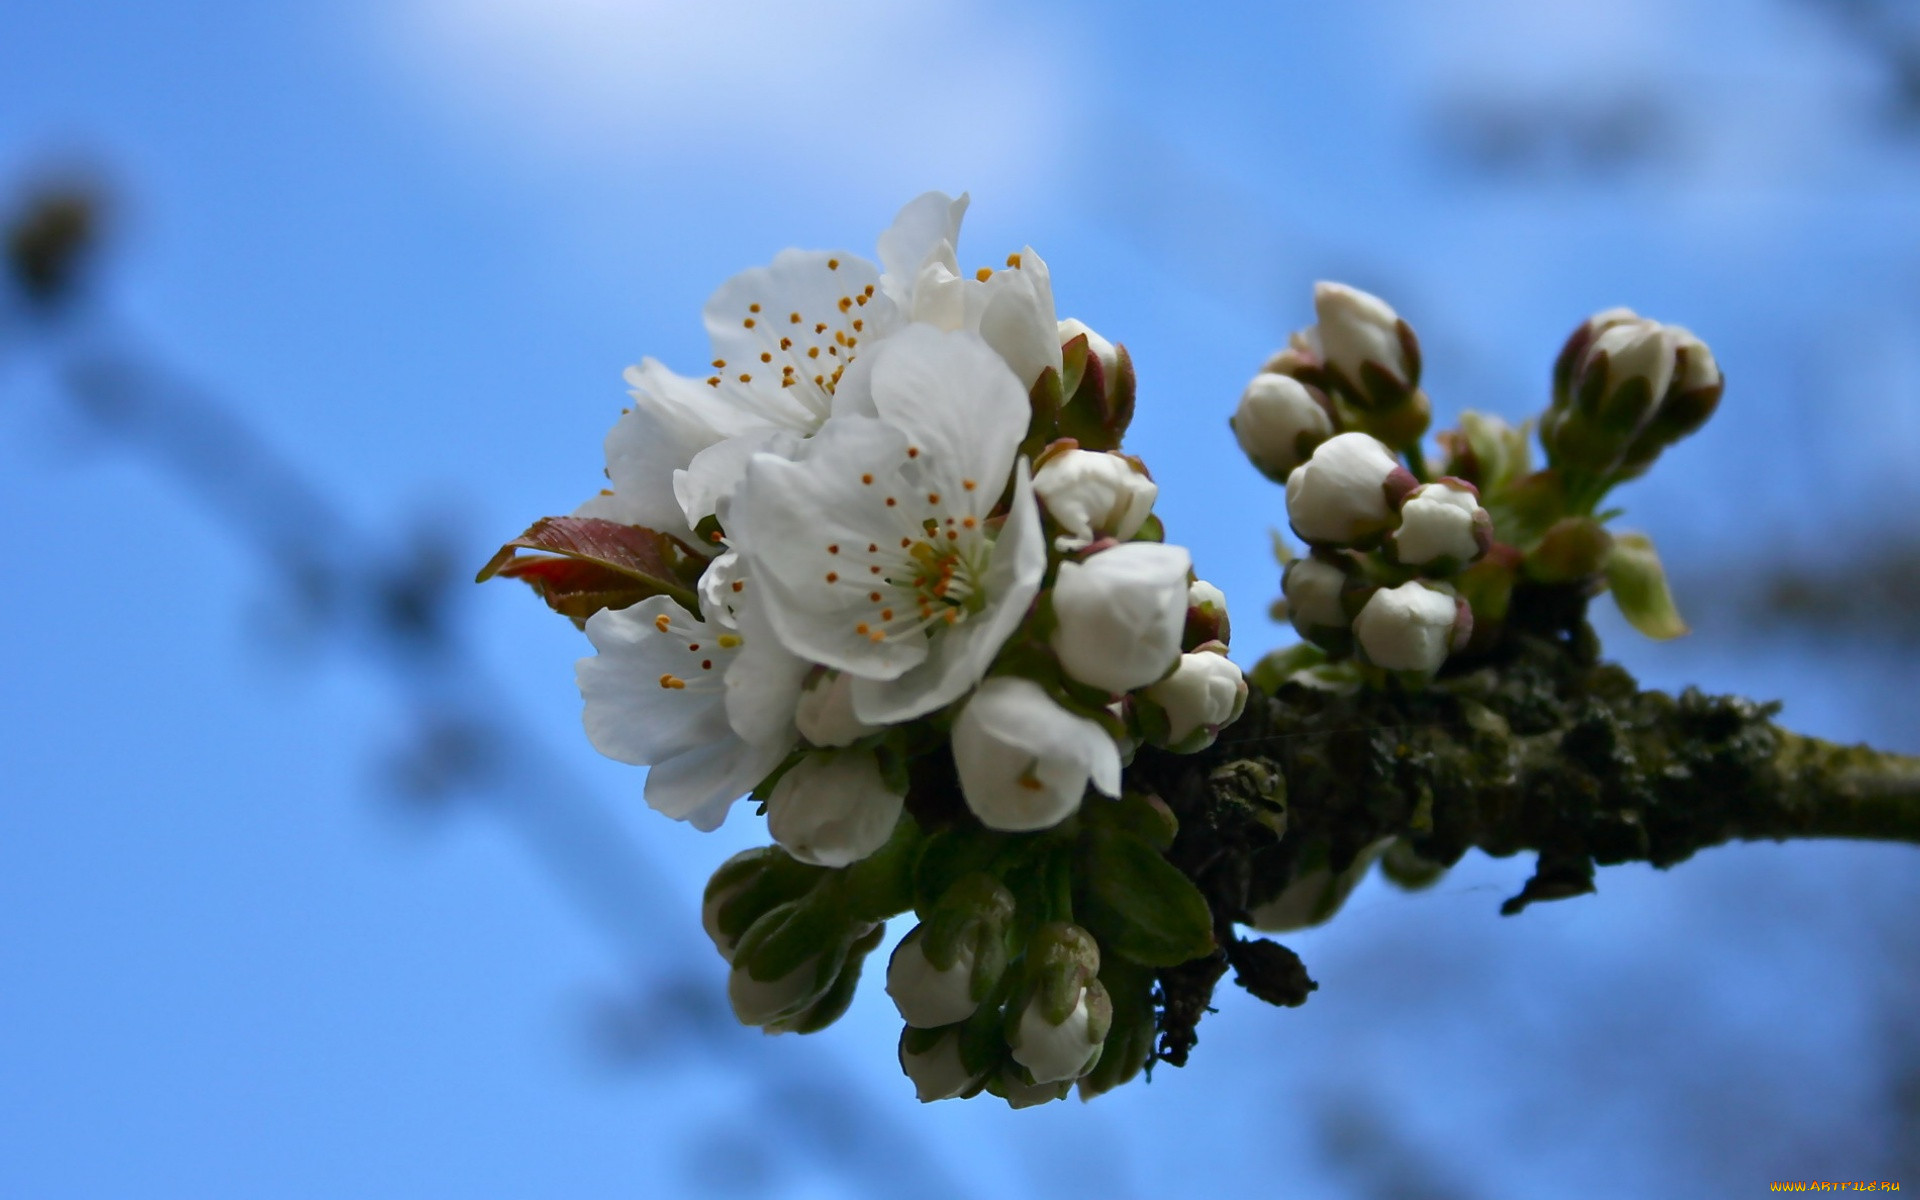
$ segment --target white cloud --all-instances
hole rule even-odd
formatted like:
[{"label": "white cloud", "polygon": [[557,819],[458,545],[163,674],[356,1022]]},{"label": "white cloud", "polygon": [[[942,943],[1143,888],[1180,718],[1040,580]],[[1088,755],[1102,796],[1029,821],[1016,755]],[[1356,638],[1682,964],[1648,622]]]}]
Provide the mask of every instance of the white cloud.
[{"label": "white cloud", "polygon": [[698,168],[776,189],[833,192],[878,188],[903,197],[933,186],[1032,195],[1060,165],[1074,87],[1062,65],[1072,63],[1074,42],[1030,17],[954,0],[896,3],[885,0],[399,0],[381,8],[390,50],[468,127],[538,157],[621,162],[630,170]]}]

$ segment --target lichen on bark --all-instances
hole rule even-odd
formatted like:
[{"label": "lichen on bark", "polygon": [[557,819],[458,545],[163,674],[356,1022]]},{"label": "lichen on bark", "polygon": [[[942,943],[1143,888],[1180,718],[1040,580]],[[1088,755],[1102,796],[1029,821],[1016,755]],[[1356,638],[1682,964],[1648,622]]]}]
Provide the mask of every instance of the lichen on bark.
[{"label": "lichen on bark", "polygon": [[1144,748],[1129,769],[1128,785],[1164,799],[1181,825],[1169,857],[1200,889],[1213,911],[1218,948],[1212,957],[1159,973],[1159,1061],[1182,1064],[1217,982],[1230,967],[1247,990],[1274,1003],[1299,1004],[1314,987],[1296,957],[1275,942],[1245,938],[1236,928],[1310,869],[1346,870],[1385,843],[1384,871],[1411,886],[1429,881],[1473,848],[1498,857],[1533,851],[1537,869],[1501,912],[1592,892],[1596,867],[1637,861],[1668,868],[1707,848],[1738,840],[1839,837],[1920,843],[1920,758],[1834,744],[1782,729],[1772,719],[1779,705],[1687,689],[1677,696],[1641,688],[1624,669],[1601,660],[1579,588],[1521,587],[1500,644],[1415,691],[1386,684],[1337,692],[1296,680],[1251,697],[1244,714],[1206,753],[1184,757]]}]

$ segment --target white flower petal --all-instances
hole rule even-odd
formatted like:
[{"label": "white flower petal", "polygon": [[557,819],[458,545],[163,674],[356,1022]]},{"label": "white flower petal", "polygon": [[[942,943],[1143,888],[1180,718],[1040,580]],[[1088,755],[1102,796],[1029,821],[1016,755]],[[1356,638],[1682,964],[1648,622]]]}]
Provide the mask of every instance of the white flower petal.
[{"label": "white flower petal", "polygon": [[985,494],[981,498],[989,506],[1008,477],[1031,416],[1027,393],[999,356],[979,337],[962,332],[942,332],[918,323],[901,330],[873,351],[872,390],[878,416],[904,433],[910,445],[923,452],[950,487],[964,479],[978,482]]},{"label": "white flower petal", "polygon": [[913,199],[899,211],[891,227],[879,237],[878,248],[883,271],[882,288],[904,311],[911,311],[913,285],[930,259],[943,263],[953,274],[959,271],[954,256],[969,198],[964,192],[957,200],[937,191],[929,191]]},{"label": "white flower petal", "polygon": [[1010,1040],[1012,1057],[1031,1073],[1036,1084],[1048,1084],[1077,1078],[1083,1071],[1096,1046],[1090,1035],[1090,1016],[1086,1000],[1086,989],[1082,988],[1075,1007],[1061,1024],[1053,1025],[1046,1020],[1037,1002],[1030,1003],[1022,1013]]},{"label": "white flower petal", "polygon": [[586,632],[598,655],[578,661],[575,675],[584,700],[583,720],[590,742],[602,753],[621,762],[647,766],[733,735],[725,714],[724,690],[718,685],[734,653],[720,644],[727,631],[703,624],[667,597],[652,597],[623,610],[601,610],[586,621]]},{"label": "white flower petal", "polygon": [[1096,722],[1069,712],[1053,701],[1039,685],[1020,677],[1002,676],[985,681],[962,710],[952,732],[952,748],[963,794],[974,813],[990,828],[1005,831],[1026,831],[1050,828],[1077,810],[1089,782],[1105,794],[1117,796],[1120,784],[1119,753],[1111,737]]},{"label": "white flower petal", "polygon": [[721,825],[732,803],[755,788],[784,759],[786,751],[774,742],[754,747],[730,735],[723,740],[681,754],[649,768],[644,795],[649,806],[673,819],[684,820],[703,831],[711,831]]},{"label": "white flower petal", "polygon": [[732,729],[743,739],[753,744],[774,743],[783,756],[796,740],[795,716],[800,692],[812,664],[788,651],[780,642],[757,603],[748,602],[739,609],[738,621],[743,643],[724,675],[726,713]]},{"label": "white flower petal", "polygon": [[907,436],[884,422],[863,418],[835,418],[807,443],[799,460],[789,461],[765,455],[754,458],[730,508],[730,535],[751,565],[750,587],[763,591],[768,619],[782,641],[793,652],[818,663],[870,677],[896,677],[926,659],[925,638],[897,638],[877,642],[859,630],[871,608],[867,592],[851,584],[860,569],[840,560],[830,547],[843,547],[850,556],[889,529],[884,501],[902,481],[887,465],[906,462]]},{"label": "white flower petal", "polygon": [[1018,266],[995,272],[984,283],[985,300],[978,326],[979,334],[1008,362],[1026,392],[1048,367],[1059,370],[1063,359],[1048,266],[1029,245],[1020,253]]},{"label": "white flower petal", "polygon": [[854,711],[861,720],[881,725],[903,722],[951,703],[981,680],[1011,633],[1024,619],[1045,573],[1046,546],[1025,459],[1017,464],[1014,491],[1007,519],[992,547],[982,589],[988,599],[985,608],[929,640],[926,661],[891,681],[861,678],[853,684]]},{"label": "white flower petal", "polygon": [[979,1006],[971,993],[974,954],[971,946],[963,945],[951,966],[943,971],[934,967],[922,949],[924,927],[918,927],[897,946],[888,966],[886,990],[905,1024],[918,1028],[936,1028],[957,1023],[972,1015]]},{"label": "white flower petal", "polygon": [[685,468],[672,472],[673,490],[687,525],[696,526],[707,517],[720,513],[744,475],[747,464],[755,453],[769,453],[781,458],[792,458],[797,454],[803,437],[792,429],[776,428],[730,438],[707,447],[695,455]]}]

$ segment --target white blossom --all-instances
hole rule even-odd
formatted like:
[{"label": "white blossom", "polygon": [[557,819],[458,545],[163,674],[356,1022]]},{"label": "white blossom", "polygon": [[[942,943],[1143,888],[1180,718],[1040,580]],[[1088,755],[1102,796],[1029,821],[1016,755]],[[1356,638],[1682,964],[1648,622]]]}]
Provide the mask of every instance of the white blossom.
[{"label": "white blossom", "polygon": [[917,1100],[927,1103],[959,1096],[979,1081],[980,1075],[969,1070],[962,1059],[959,1031],[945,1031],[927,1048],[917,1053],[910,1052],[903,1037],[899,1054],[902,1070],[915,1086]]},{"label": "white blossom", "polygon": [[887,971],[886,990],[906,1024],[919,1028],[935,1028],[963,1021],[979,1007],[971,993],[972,977],[975,957],[971,946],[963,942],[953,964],[943,971],[933,966],[923,951],[923,928],[917,928],[896,946]]},{"label": "white blossom", "polygon": [[1007,257],[1005,267],[963,272],[956,257],[957,239],[968,198],[955,199],[930,191],[905,206],[881,241],[882,291],[907,319],[949,331],[962,330],[979,334],[1006,361],[1024,389],[1030,389],[1043,370],[1061,367],[1061,345],[1048,267],[1031,246]]},{"label": "white blossom", "polygon": [[1030,1002],[1020,1016],[1010,1039],[1012,1058],[1030,1072],[1036,1084],[1055,1083],[1074,1079],[1084,1073],[1091,1058],[1101,1043],[1091,1036],[1088,988],[1082,987],[1074,1006],[1064,1021],[1056,1025],[1047,1020],[1038,1001]]},{"label": "white blossom", "polygon": [[1378,297],[1350,286],[1322,281],[1315,284],[1314,293],[1319,349],[1325,361],[1356,386],[1362,382],[1361,365],[1372,361],[1403,384],[1411,383],[1409,368],[1397,329],[1399,321],[1397,313]]},{"label": "white blossom", "polygon": [[1179,665],[1171,676],[1145,689],[1143,695],[1166,711],[1169,723],[1168,744],[1177,746],[1203,729],[1211,736],[1240,715],[1248,695],[1248,687],[1240,669],[1222,653],[1205,649],[1181,655]]},{"label": "white blossom", "polygon": [[971,810],[990,829],[1019,832],[1049,828],[1076,812],[1089,782],[1104,795],[1119,795],[1121,766],[1114,740],[1093,720],[1070,713],[1055,703],[1037,683],[1018,677],[1000,675],[983,683],[962,709],[951,733],[952,750],[963,794]]},{"label": "white blossom", "polygon": [[1309,460],[1290,473],[1286,484],[1288,513],[1293,530],[1303,539],[1311,543],[1347,544],[1387,528],[1393,519],[1386,485],[1397,470],[1405,471],[1385,444],[1365,433],[1351,432],[1337,435],[1318,445]]},{"label": "white blossom", "polygon": [[1155,681],[1168,673],[1179,653],[1187,606],[1187,578],[1192,562],[1184,547],[1133,541],[1096,553],[1083,562],[1067,561],[1060,565],[1052,597],[1057,626],[1049,640],[1067,673],[1077,680],[1119,694]]},{"label": "white blossom", "polygon": [[[729,512],[729,536],[750,566],[751,587],[761,590],[767,616],[783,643],[797,655],[855,676],[852,707],[862,722],[888,724],[911,719],[957,699],[977,682],[1029,607],[1045,569],[1045,546],[1025,461],[1014,462],[1029,419],[1027,399],[1003,361],[976,336],[914,325],[876,347],[859,381],[845,381],[872,415],[837,415],[791,460],[768,454],[754,456]],[[988,519],[1011,473],[1015,483],[1009,510],[996,533]]]},{"label": "white blossom", "polygon": [[576,675],[584,702],[583,720],[589,739],[600,752],[618,761],[650,766],[644,792],[649,806],[706,830],[719,826],[731,801],[753,788],[784,758],[796,739],[791,718],[806,665],[782,650],[776,640],[762,632],[747,651],[751,629],[740,632],[697,619],[668,597],[652,597],[623,610],[600,610],[587,621],[586,632],[598,655],[578,661]]},{"label": "white blossom", "polygon": [[769,834],[797,861],[832,868],[844,867],[870,855],[888,840],[901,814],[905,795],[887,785],[872,751],[845,750],[810,753],[782,775],[766,802]]},{"label": "white blossom", "polygon": [[1368,659],[1378,666],[1393,670],[1430,673],[1436,671],[1450,653],[1458,609],[1457,598],[1415,580],[1390,589],[1382,588],[1371,597],[1354,620],[1354,632]]},{"label": "white blossom", "polygon": [[1312,447],[1332,436],[1333,426],[1327,412],[1313,397],[1304,384],[1285,374],[1265,370],[1249,383],[1229,424],[1244,454],[1263,473],[1276,480],[1283,480],[1312,453]]},{"label": "white blossom", "polygon": [[1478,527],[1487,527],[1490,518],[1478,516],[1484,512],[1475,493],[1469,488],[1445,481],[1422,485],[1409,494],[1401,507],[1399,528],[1390,536],[1398,562],[1409,565],[1423,565],[1445,559],[1464,565],[1482,552]]},{"label": "white blossom", "polygon": [[893,302],[877,292],[879,273],[871,262],[843,252],[786,250],[769,265],[744,272],[725,282],[708,301],[704,315],[712,346],[711,374],[683,377],[650,357],[626,372],[633,400],[605,441],[609,488],[579,508],[577,514],[644,526],[673,535],[710,553],[695,537],[676,494],[676,477],[702,451],[730,439],[781,430],[804,436],[816,431],[830,413],[836,383],[863,344],[870,344],[901,323]]},{"label": "white blossom", "polygon": [[1159,489],[1130,458],[1116,453],[1071,449],[1048,456],[1033,477],[1033,489],[1048,513],[1066,532],[1054,540],[1061,551],[1081,550],[1102,535],[1124,541],[1138,532],[1150,514]]}]

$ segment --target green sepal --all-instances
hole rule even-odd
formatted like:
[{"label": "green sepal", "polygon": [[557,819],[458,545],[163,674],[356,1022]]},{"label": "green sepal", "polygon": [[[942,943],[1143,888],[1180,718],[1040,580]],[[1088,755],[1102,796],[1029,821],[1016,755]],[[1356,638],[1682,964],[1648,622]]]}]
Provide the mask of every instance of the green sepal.
[{"label": "green sepal", "polygon": [[1270,652],[1261,658],[1248,674],[1249,683],[1266,695],[1273,695],[1286,680],[1295,672],[1324,664],[1329,659],[1326,651],[1314,643],[1303,641]]},{"label": "green sepal", "polygon": [[1165,526],[1157,512],[1148,516],[1130,540],[1137,542],[1165,542]]},{"label": "green sepal", "polygon": [[1107,829],[1137,837],[1163,853],[1171,847],[1179,829],[1178,820],[1165,802],[1157,796],[1136,790],[1126,790],[1118,800],[1091,794],[1083,803],[1080,814],[1089,826]]},{"label": "green sepal", "polygon": [[1649,537],[1639,533],[1621,533],[1614,536],[1613,549],[1605,564],[1606,578],[1620,612],[1637,631],[1656,640],[1669,640],[1690,632],[1679,614],[1670,592],[1663,567]]},{"label": "green sepal", "polygon": [[915,871],[923,842],[918,824],[910,814],[902,813],[887,841],[874,853],[833,873],[844,909],[856,919],[880,922],[913,908]]},{"label": "green sepal", "polygon": [[1597,518],[1573,516],[1560,519],[1548,528],[1538,543],[1524,558],[1524,571],[1528,578],[1538,582],[1553,584],[1574,582],[1599,574],[1604,568],[1612,549],[1612,537]]},{"label": "green sepal", "polygon": [[1392,883],[1406,891],[1418,891],[1430,887],[1446,874],[1447,867],[1421,857],[1406,838],[1394,840],[1380,859],[1381,873]]},{"label": "green sepal", "polygon": [[814,958],[829,960],[836,969],[850,939],[847,915],[818,891],[778,906],[761,916],[744,934],[736,948],[733,963],[736,970],[745,970],[751,978],[767,983],[788,976]]},{"label": "green sepal", "polygon": [[1019,446],[1019,453],[1032,461],[1038,459],[1044,449],[1056,438],[1063,395],[1060,373],[1048,366],[1036,380],[1029,392],[1030,410],[1030,423],[1026,434]]},{"label": "green sepal", "polygon": [[716,924],[723,934],[737,944],[757,920],[775,907],[802,897],[823,881],[829,873],[827,869],[798,862],[778,846],[768,846],[735,857],[716,870],[706,888],[704,898],[729,891],[733,892],[717,907]]},{"label": "green sepal", "polygon": [[866,958],[882,939],[885,932],[884,925],[876,925],[867,933],[852,942],[832,984],[818,1000],[795,1015],[772,1022],[763,1027],[768,1033],[790,1033],[809,1034],[825,1029],[846,1013],[857,990]]},{"label": "green sepal", "polygon": [[1146,966],[1171,967],[1211,953],[1214,948],[1211,911],[1199,890],[1146,839],[1116,830],[1095,828],[1082,840],[1078,875],[1085,888],[1076,909],[1079,919],[1111,952]]}]

